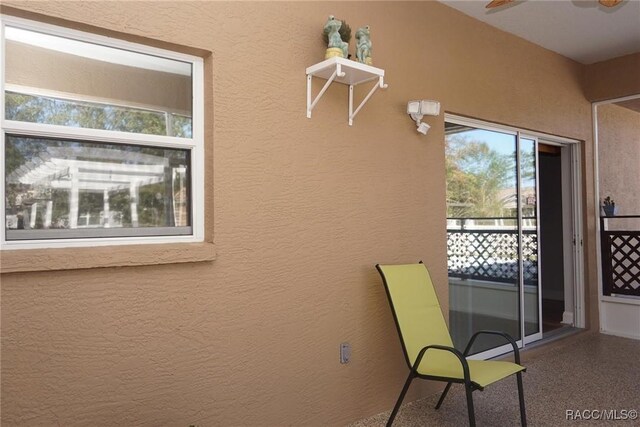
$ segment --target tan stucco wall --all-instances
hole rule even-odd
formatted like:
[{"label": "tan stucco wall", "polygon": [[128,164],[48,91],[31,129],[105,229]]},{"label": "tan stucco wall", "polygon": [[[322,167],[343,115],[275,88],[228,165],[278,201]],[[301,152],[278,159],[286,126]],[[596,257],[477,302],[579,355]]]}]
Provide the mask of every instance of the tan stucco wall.
[{"label": "tan stucco wall", "polygon": [[600,101],[618,98],[633,95],[640,94],[640,52],[638,52],[585,66],[584,82],[585,96],[591,101]]},{"label": "tan stucco wall", "polygon": [[[445,216],[444,117],[426,119],[433,126],[427,137],[418,134],[405,112],[408,99],[439,99],[446,111],[583,140],[585,159],[592,159],[590,106],[581,89],[581,65],[474,20],[436,2],[307,3],[143,2],[11,3],[23,9],[212,52],[207,71],[211,81],[207,94],[214,104],[209,112],[206,189],[214,208],[207,211],[207,237],[215,243],[216,259],[211,262],[6,274],[2,276],[2,424],[125,425],[339,425],[391,408],[407,372],[383,289],[373,264],[424,260],[432,273],[443,307],[447,311]],[[323,59],[324,49],[319,33],[329,13],[344,18],[354,27],[371,24],[375,65],[385,69],[389,88],[376,94],[356,118],[353,128],[347,125],[347,87],[332,86],[308,120],[305,116],[305,68]],[[80,257],[108,267],[112,258],[135,258],[141,248],[114,248],[112,253],[70,250],[30,257],[28,252],[7,259],[52,267],[56,259]],[[584,173],[587,212],[593,212],[592,160],[586,160]],[[347,365],[338,364],[338,344],[344,340],[353,344],[353,361]],[[595,284],[588,289],[588,316],[597,320]],[[593,239],[587,239],[590,277],[593,281]],[[410,398],[435,389],[421,385],[413,387]],[[594,221],[591,213],[586,227],[593,233]]]},{"label": "tan stucco wall", "polygon": [[615,200],[619,215],[640,215],[640,113],[614,104],[606,104],[597,106],[598,126],[599,191],[601,198],[608,196]]}]

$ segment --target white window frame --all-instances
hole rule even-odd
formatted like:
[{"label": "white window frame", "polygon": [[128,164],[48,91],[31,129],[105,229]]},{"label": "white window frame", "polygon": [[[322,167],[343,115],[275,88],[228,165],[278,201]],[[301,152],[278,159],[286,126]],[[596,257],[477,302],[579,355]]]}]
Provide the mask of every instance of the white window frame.
[{"label": "white window frame", "polygon": [[[0,250],[56,248],[140,244],[191,243],[204,241],[204,102],[204,63],[202,58],[112,38],[4,15],[0,15],[0,125],[1,129],[0,150],[2,157],[0,164]],[[191,182],[191,221],[192,233],[188,235],[137,236],[115,237],[97,237],[30,240],[6,240],[5,181],[5,138],[7,134],[120,144],[130,144],[154,147],[190,150]],[[6,25],[14,27],[81,41],[190,63],[192,67],[192,138],[181,138],[168,136],[140,134],[106,130],[68,127],[64,126],[5,120],[5,29]]]}]

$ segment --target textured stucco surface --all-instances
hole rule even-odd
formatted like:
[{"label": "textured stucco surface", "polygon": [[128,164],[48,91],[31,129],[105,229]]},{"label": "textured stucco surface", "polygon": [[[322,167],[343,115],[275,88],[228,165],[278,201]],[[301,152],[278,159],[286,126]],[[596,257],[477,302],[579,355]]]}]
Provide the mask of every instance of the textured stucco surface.
[{"label": "textured stucco surface", "polygon": [[623,56],[585,66],[585,77],[584,81],[585,95],[590,101],[599,101],[613,99],[636,94],[640,94],[640,60],[640,52]]},{"label": "textured stucco surface", "polygon": [[[4,2],[16,8],[211,52],[206,68],[208,88],[207,167],[207,240],[215,244],[215,261],[151,266],[109,267],[111,257],[136,259],[141,248],[114,248],[98,269],[2,274],[2,425],[341,425],[390,408],[407,374],[393,322],[374,263],[426,261],[446,311],[444,116],[426,119],[433,126],[427,138],[418,134],[405,112],[408,99],[439,99],[445,111],[584,140],[585,159],[591,159],[590,106],[581,89],[581,65],[478,22],[436,2],[327,3],[125,2]],[[375,65],[385,69],[390,89],[378,92],[356,117],[353,128],[347,125],[347,87],[331,86],[309,120],[305,116],[305,68],[324,58],[320,30],[329,13],[344,18],[354,27],[371,24]],[[585,162],[586,212],[593,212],[591,160]],[[337,346],[344,340],[353,344],[353,362],[340,366]],[[589,287],[589,317],[597,318],[595,288]],[[426,383],[412,389],[410,399],[429,392]],[[53,262],[54,258],[32,256],[31,263]],[[593,231],[593,214],[586,224]]]},{"label": "textured stucco surface", "polygon": [[[614,104],[606,104],[598,106],[598,134],[599,186],[600,198],[610,196],[615,200],[619,215],[640,215],[640,113]],[[616,226],[620,221],[615,221]]]}]

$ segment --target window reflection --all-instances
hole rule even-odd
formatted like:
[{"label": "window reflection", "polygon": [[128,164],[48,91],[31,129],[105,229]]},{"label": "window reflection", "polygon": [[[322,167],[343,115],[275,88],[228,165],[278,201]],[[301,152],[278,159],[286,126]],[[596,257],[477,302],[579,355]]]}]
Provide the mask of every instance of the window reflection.
[{"label": "window reflection", "polygon": [[125,132],[192,138],[192,64],[185,62],[17,28],[5,26],[5,113],[7,119],[35,123],[43,123],[85,128],[115,130]]},{"label": "window reflection", "polygon": [[[445,128],[447,187],[447,214],[448,264],[450,307],[449,318],[453,341],[458,348],[463,349],[474,331],[485,329],[505,331],[516,339],[520,339],[520,296],[519,279],[520,273],[519,248],[517,139],[515,135],[471,127],[447,122]],[[493,337],[483,337],[474,344],[472,352],[476,353],[504,344]],[[526,281],[529,267],[525,265],[523,273]]]},{"label": "window reflection", "polygon": [[123,229],[157,227],[190,227],[189,184],[189,150],[157,148],[128,145],[100,144],[73,141],[6,136],[5,178],[6,188],[6,227],[8,231],[60,229],[65,230],[118,228]]}]

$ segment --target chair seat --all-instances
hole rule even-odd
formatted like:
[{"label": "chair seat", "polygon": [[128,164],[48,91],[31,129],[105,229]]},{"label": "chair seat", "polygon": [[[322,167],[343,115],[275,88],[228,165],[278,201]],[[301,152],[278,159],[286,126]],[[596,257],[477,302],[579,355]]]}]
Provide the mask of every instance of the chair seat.
[{"label": "chair seat", "polygon": [[[503,361],[468,360],[471,381],[483,388],[495,382],[514,374],[525,370],[525,367],[511,362]],[[444,357],[437,357],[441,363],[430,363],[428,351],[418,370],[418,374],[425,375],[443,377],[459,379],[463,379],[463,371],[459,361],[455,356],[443,358]],[[446,363],[443,359],[449,359]]]}]

